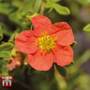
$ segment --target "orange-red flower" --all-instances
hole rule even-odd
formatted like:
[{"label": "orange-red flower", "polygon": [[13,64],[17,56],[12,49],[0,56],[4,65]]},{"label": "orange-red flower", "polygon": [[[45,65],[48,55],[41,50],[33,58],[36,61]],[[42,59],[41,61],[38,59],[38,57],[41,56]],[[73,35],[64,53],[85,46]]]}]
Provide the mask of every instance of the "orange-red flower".
[{"label": "orange-red flower", "polygon": [[11,71],[17,67],[21,65],[21,63],[16,59],[18,58],[11,58],[11,62],[7,65],[7,68]]},{"label": "orange-red flower", "polygon": [[32,18],[32,23],[34,27],[34,29],[32,30],[27,30],[22,32],[16,37],[15,42],[16,48],[20,51],[26,54],[27,54],[28,58],[28,62],[30,65],[32,67],[37,70],[43,71],[47,71],[48,70],[52,67],[53,63],[55,63],[62,67],[71,63],[72,63],[73,59],[73,51],[70,45],[74,42],[74,38],[71,26],[65,22],[61,22],[53,24],[51,22],[46,16],[37,16]]},{"label": "orange-red flower", "polygon": [[22,58],[21,56],[23,56],[19,53],[17,53],[16,56],[12,57],[11,57],[10,61],[7,65],[8,70],[12,71],[14,69],[17,67],[21,66]]}]

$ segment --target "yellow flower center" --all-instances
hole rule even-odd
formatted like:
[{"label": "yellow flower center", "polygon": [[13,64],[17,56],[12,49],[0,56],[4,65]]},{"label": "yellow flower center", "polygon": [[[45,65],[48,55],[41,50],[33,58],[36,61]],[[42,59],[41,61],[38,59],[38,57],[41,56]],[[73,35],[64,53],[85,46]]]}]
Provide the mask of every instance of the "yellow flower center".
[{"label": "yellow flower center", "polygon": [[55,40],[52,36],[46,34],[42,35],[42,36],[38,38],[38,42],[39,48],[47,52],[51,51],[55,46]]}]

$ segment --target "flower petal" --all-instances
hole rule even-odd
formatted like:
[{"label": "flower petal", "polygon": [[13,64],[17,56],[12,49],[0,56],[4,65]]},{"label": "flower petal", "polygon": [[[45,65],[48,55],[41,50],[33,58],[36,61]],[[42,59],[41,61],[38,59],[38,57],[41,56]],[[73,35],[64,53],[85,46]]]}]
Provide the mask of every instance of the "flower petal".
[{"label": "flower petal", "polygon": [[37,37],[38,37],[44,34],[49,34],[50,35],[56,33],[58,30],[59,29],[53,26],[50,27],[47,27],[47,28],[43,30],[39,28],[33,30],[33,34]]},{"label": "flower petal", "polygon": [[24,53],[35,53],[37,50],[37,45],[36,41],[35,43],[36,39],[33,35],[32,31],[24,31],[22,32],[16,37],[15,42],[16,48],[20,51]]},{"label": "flower petal", "polygon": [[71,26],[66,22],[60,22],[53,24],[60,30],[58,31],[63,30],[69,30],[70,29],[71,31]]},{"label": "flower petal", "polygon": [[44,33],[48,33],[50,31],[48,30],[52,30],[50,29],[52,26],[52,24],[48,17],[44,16],[37,16],[32,18],[32,23],[34,26],[34,32],[35,32],[34,34],[35,36],[39,36]]},{"label": "flower petal", "polygon": [[39,51],[33,55],[28,55],[28,62],[32,68],[33,68],[40,71],[47,71],[51,68],[53,63],[54,57],[52,53],[44,54],[43,54]]},{"label": "flower petal", "polygon": [[72,30],[72,29],[69,24],[68,24],[64,22],[60,22],[62,23],[57,23],[56,25],[59,30],[59,31],[54,34],[56,34],[57,42],[59,45],[67,46],[68,45],[72,45],[70,44],[74,43],[74,36]]},{"label": "flower petal", "polygon": [[35,28],[39,28],[43,29],[52,25],[50,19],[49,21],[48,17],[44,16],[35,16],[37,17],[33,17],[32,20],[32,24],[33,24]]},{"label": "flower petal", "polygon": [[55,55],[56,59],[55,58],[55,63],[63,67],[64,66],[68,65],[73,62],[73,51],[71,47],[70,46],[64,47],[57,46],[53,51]]}]

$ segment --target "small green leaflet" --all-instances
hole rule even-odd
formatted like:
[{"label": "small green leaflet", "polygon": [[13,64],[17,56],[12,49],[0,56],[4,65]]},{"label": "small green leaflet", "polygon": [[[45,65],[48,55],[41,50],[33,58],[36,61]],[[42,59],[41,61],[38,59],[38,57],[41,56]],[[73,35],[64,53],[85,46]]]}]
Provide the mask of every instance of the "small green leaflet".
[{"label": "small green leaflet", "polygon": [[0,58],[6,58],[10,57],[10,54],[13,47],[13,44],[8,42],[8,43],[1,44],[0,47]]},{"label": "small green leaflet", "polygon": [[51,2],[55,3],[61,1],[59,0],[47,0],[47,2]]},{"label": "small green leaflet", "polygon": [[87,24],[84,28],[83,30],[87,32],[90,32],[90,24]]},{"label": "small green leaflet", "polygon": [[69,15],[70,14],[70,10],[68,8],[58,4],[54,4],[54,8],[56,11],[57,12],[62,15]]},{"label": "small green leaflet", "polygon": [[59,1],[57,0],[47,0],[46,7],[46,8],[50,8],[50,10],[54,9],[55,11],[61,15],[69,15],[70,13],[70,12],[69,8],[68,8],[57,3]]}]

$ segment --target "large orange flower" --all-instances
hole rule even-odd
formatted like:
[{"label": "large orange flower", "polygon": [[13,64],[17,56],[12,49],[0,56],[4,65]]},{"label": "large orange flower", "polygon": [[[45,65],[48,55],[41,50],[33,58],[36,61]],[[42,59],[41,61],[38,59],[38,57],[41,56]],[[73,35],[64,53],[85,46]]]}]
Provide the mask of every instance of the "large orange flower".
[{"label": "large orange flower", "polygon": [[73,59],[73,51],[70,45],[74,42],[74,38],[71,27],[70,26],[70,25],[65,22],[61,22],[53,24],[51,22],[46,16],[37,16],[32,18],[32,23],[34,27],[34,29],[32,30],[27,30],[22,32],[17,36],[15,40],[15,44],[18,50],[26,54],[27,54],[28,58],[28,62],[30,66],[37,70],[43,71],[47,71],[48,70],[52,67],[53,63],[55,63],[62,67],[71,63],[72,63]]}]

